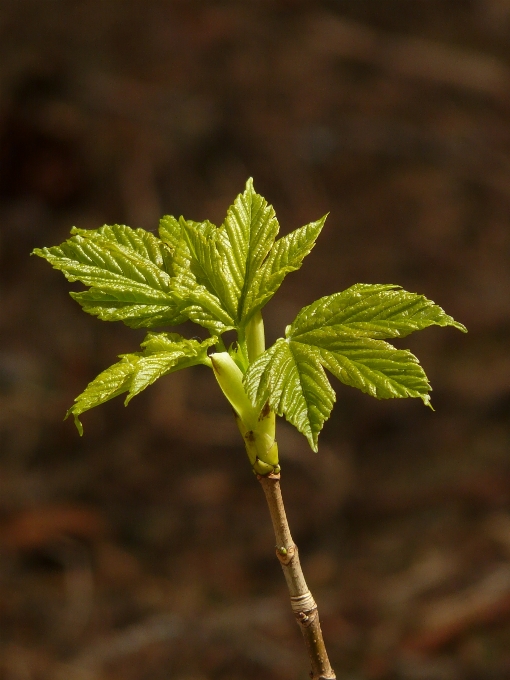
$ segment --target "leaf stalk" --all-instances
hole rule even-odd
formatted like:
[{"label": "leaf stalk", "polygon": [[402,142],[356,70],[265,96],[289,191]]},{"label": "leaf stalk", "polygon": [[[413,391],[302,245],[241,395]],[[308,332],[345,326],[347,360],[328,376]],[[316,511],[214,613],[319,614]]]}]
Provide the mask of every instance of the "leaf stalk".
[{"label": "leaf stalk", "polygon": [[246,326],[246,340],[249,362],[250,364],[260,355],[265,351],[265,337],[263,319],[260,310],[255,313]]}]

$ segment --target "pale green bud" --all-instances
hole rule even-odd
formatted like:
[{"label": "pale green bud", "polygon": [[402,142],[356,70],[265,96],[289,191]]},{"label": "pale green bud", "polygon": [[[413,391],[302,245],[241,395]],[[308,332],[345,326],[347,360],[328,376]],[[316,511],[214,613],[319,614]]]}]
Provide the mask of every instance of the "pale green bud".
[{"label": "pale green bud", "polygon": [[248,457],[253,468],[257,474],[264,475],[279,471],[278,458],[278,448],[275,438],[275,413],[266,405],[260,412],[253,407],[244,389],[242,372],[228,353],[224,352],[210,355],[212,365],[216,379],[222,390],[235,411],[237,424],[244,440]]},{"label": "pale green bud", "polygon": [[249,429],[253,429],[257,425],[259,412],[252,405],[245,391],[243,383],[243,374],[228,352],[210,354],[213,370],[218,383],[224,394],[232,406],[237,415]]}]

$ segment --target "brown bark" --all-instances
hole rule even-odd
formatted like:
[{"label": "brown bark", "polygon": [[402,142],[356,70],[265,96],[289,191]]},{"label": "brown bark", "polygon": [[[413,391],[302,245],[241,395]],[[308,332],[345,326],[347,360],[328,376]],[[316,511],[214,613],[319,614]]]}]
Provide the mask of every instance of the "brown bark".
[{"label": "brown bark", "polygon": [[304,638],[311,664],[311,680],[334,680],[336,676],[330,664],[324,642],[320,624],[317,606],[307,586],[300,563],[297,546],[293,542],[288,523],[281,493],[279,475],[268,475],[259,479],[265,494],[272,520],[276,541],[276,554],[281,564],[290,595],[292,609]]}]

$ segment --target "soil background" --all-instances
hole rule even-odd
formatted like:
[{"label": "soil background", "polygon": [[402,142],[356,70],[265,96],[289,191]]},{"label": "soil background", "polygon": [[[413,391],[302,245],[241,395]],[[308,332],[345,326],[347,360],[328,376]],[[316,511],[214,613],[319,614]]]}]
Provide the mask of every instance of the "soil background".
[{"label": "soil background", "polygon": [[123,0],[1,0],[0,15],[0,677],[5,680],[306,680],[308,664],[291,614],[262,492],[250,471],[235,425],[209,371],[196,368],[160,380],[125,408],[119,398],[84,416],[84,438],[62,417],[83,386],[124,352],[136,351],[144,333],[87,316],[71,298],[63,276],[29,254],[33,247],[60,244],[73,224],[84,229],[118,222],[153,230],[164,213],[219,222],[248,177],[277,210],[283,234],[330,212],[322,237],[300,271],[289,276],[264,315],[271,343],[305,304],[358,282],[394,283],[429,296],[470,329],[466,336],[453,329],[431,328],[397,343],[417,353],[433,385],[434,413],[415,400],[377,401],[336,382],[337,405],[323,432],[318,455],[284,422],[279,427],[283,488],[293,531],[311,588],[319,604],[325,637],[339,678],[346,680],[506,680],[510,673],[510,0],[203,1]]}]

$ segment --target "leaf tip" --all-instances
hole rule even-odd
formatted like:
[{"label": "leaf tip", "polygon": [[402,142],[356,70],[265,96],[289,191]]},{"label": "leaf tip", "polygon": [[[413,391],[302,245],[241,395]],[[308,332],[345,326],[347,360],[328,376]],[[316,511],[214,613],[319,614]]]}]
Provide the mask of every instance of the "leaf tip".
[{"label": "leaf tip", "polygon": [[303,432],[308,442],[310,447],[314,453],[318,453],[318,440],[319,432],[313,432],[311,431],[307,428],[308,431]]},{"label": "leaf tip", "polygon": [[425,395],[420,395],[420,397],[425,405],[433,411],[435,411],[431,403],[431,400],[429,394],[423,394]]},{"label": "leaf tip", "polygon": [[75,413],[73,409],[75,407],[71,407],[67,412],[64,418],[65,421],[70,415],[73,415],[74,421],[74,423],[78,431],[80,437],[82,437],[84,432],[83,426],[79,418],[78,414]]},{"label": "leaf tip", "polygon": [[468,330],[465,325],[459,322],[455,321],[451,324],[451,325],[459,330],[464,333],[468,333]]},{"label": "leaf tip", "polygon": [[80,437],[82,437],[84,432],[82,423],[81,422],[78,417],[79,416],[74,416],[74,422],[77,429]]}]

